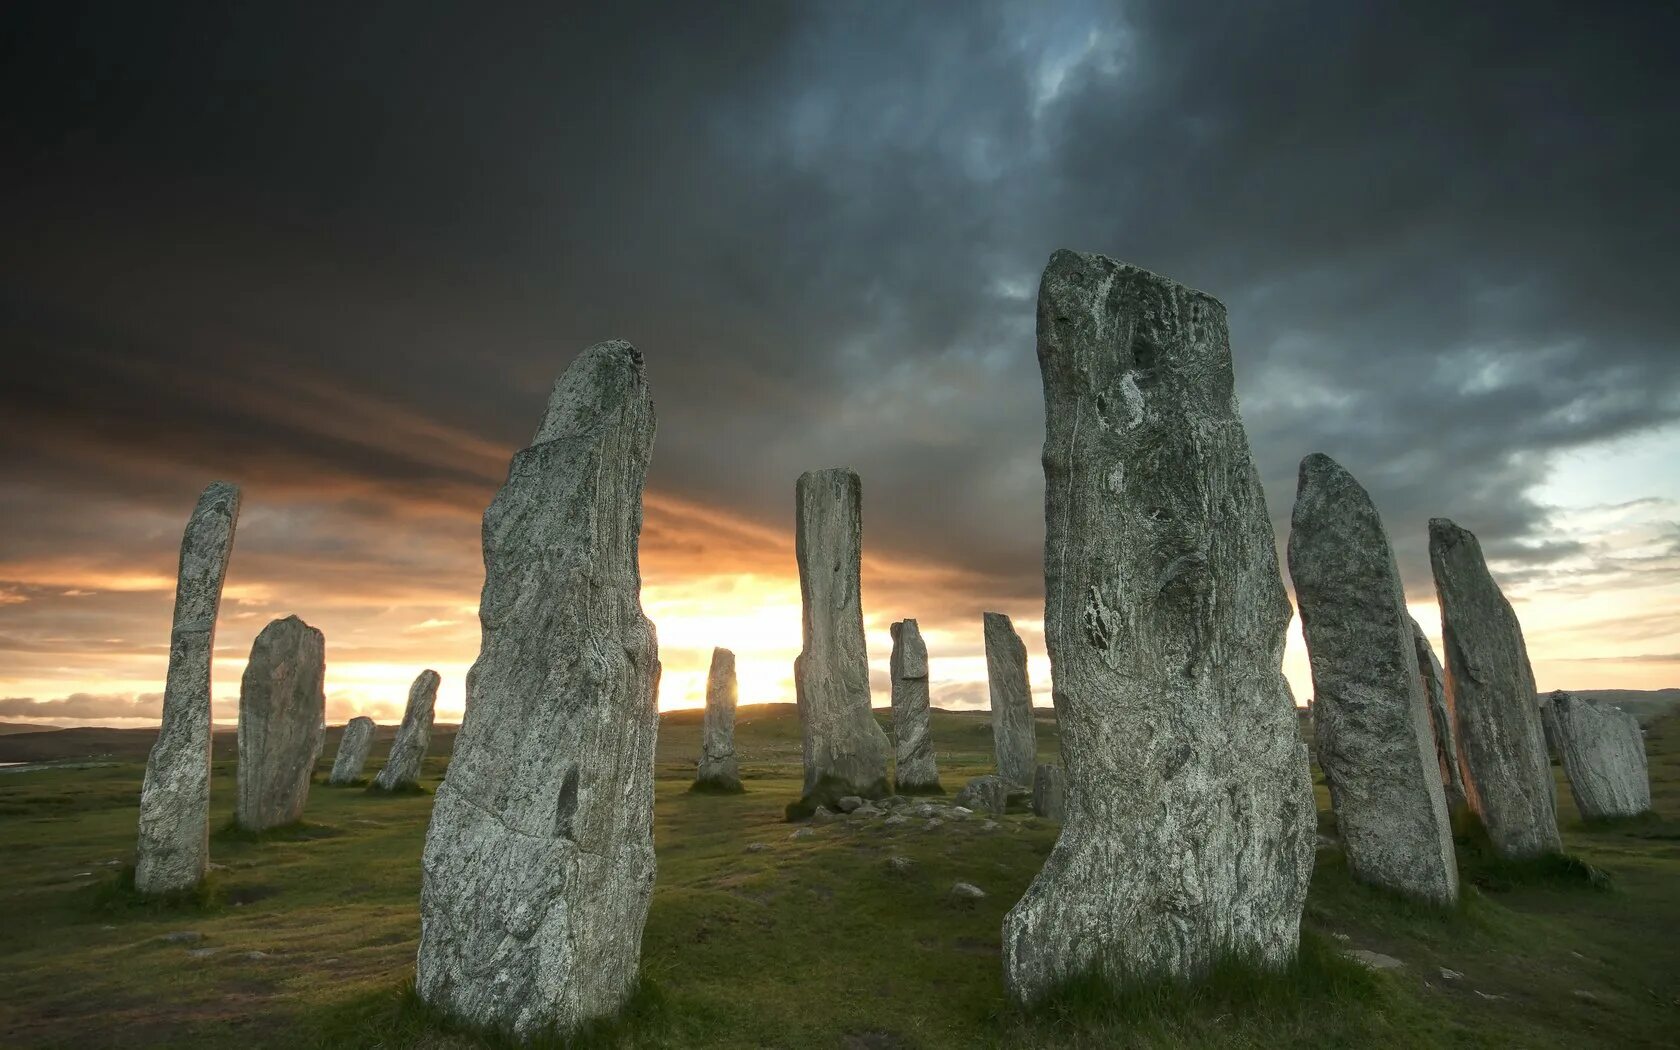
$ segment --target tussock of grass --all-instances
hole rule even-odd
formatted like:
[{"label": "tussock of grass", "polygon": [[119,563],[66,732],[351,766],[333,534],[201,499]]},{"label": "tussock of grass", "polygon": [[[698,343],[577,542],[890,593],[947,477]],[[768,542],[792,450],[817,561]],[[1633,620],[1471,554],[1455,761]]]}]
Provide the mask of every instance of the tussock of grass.
[{"label": "tussock of grass", "polygon": [[240,843],[290,842],[335,837],[343,833],[336,827],[301,820],[292,823],[259,830],[248,829],[232,821],[215,831],[212,837],[214,841],[227,844]]},{"label": "tussock of grass", "polygon": [[133,864],[126,864],[108,879],[95,883],[91,888],[91,911],[107,915],[126,912],[164,913],[169,912],[203,914],[220,910],[225,902],[225,894],[212,875],[208,875],[192,888],[156,895],[144,895],[135,886],[135,870]]},{"label": "tussock of grass", "polygon": [[1496,850],[1484,825],[1474,813],[1467,810],[1460,810],[1454,813],[1454,836],[1458,851],[1461,881],[1495,893],[1507,892],[1520,887],[1590,888],[1596,890],[1610,890],[1613,881],[1608,873],[1569,854],[1559,853],[1521,859],[1504,857]]}]

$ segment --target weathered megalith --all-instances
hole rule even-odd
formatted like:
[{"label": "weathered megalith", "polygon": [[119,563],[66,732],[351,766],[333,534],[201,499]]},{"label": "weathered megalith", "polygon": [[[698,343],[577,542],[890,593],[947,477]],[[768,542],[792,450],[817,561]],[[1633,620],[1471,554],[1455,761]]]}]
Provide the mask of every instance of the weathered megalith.
[{"label": "weathered megalith", "polygon": [[872,713],[868,663],[860,599],[861,483],[856,473],[846,468],[831,468],[801,474],[796,486],[796,547],[803,606],[803,648],[795,663],[796,698],[803,732],[804,783],[801,799],[787,807],[790,820],[808,815],[820,805],[833,809],[839,798],[851,795],[875,799],[888,795],[887,772],[890,745]]},{"label": "weathered megalith", "polygon": [[1036,761],[1036,730],[1028,675],[1026,650],[1009,617],[1002,613],[984,612],[983,629],[995,754],[999,774],[1011,783],[1024,786],[1032,783]]},{"label": "weathered megalith", "polygon": [[439,673],[428,668],[422,671],[411,684],[403,717],[385,764],[375,779],[374,788],[387,792],[412,788],[418,785],[434,719],[436,694],[441,680]]},{"label": "weathered megalith", "polygon": [[1451,905],[1458,900],[1458,877],[1450,821],[1403,586],[1381,518],[1365,489],[1332,458],[1316,452],[1301,461],[1287,556],[1308,650],[1314,691],[1314,728],[1318,761],[1324,772],[1350,869],[1356,879],[1430,904]]},{"label": "weathered megalith", "polygon": [[199,883],[208,870],[209,805],[211,761],[211,670],[216,624],[224,580],[237,525],[241,496],[236,485],[215,481],[204,489],[183,532],[161,724],[149,756],[142,786],[135,865],[135,887],[141,894],[158,895],[190,889]]},{"label": "weathered megalith", "polygon": [[734,653],[727,649],[714,647],[707,682],[707,701],[702,724],[702,749],[693,788],[697,790],[734,793],[742,791],[734,742],[734,730],[738,693]]},{"label": "weathered megalith", "polygon": [[896,747],[895,790],[902,794],[925,794],[941,792],[930,732],[929,672],[927,650],[915,618],[892,623],[890,630],[893,646],[889,664],[894,735]]},{"label": "weathered megalith", "polygon": [[238,725],[238,754],[235,823],[244,830],[259,831],[300,821],[309,792],[311,775],[324,743],[324,635],[294,615],[272,621],[257,635],[242,679]]},{"label": "weathered megalith", "polygon": [[1036,768],[1033,783],[1032,810],[1036,816],[1060,821],[1064,818],[1066,785],[1061,766],[1054,764],[1039,764]]},{"label": "weathered megalith", "polygon": [[1466,804],[1452,712],[1448,702],[1444,670],[1423,630],[1414,617],[1411,621],[1414,648],[1427,702],[1439,769],[1449,813]]},{"label": "weathered megalith", "polygon": [[656,425],[640,353],[628,343],[613,340],[587,348],[556,383],[532,444],[514,455],[506,483],[485,513],[482,532],[486,573],[480,607],[482,649],[467,678],[465,713],[448,772],[435,797],[424,853],[416,990],[424,1001],[454,1017],[527,1036],[548,1028],[564,1032],[620,1009],[637,982],[642,933],[656,873],[652,831],[658,654],[654,627],[641,612],[638,553],[643,487]]},{"label": "weathered megalith", "polygon": [[1315,812],[1306,751],[1280,666],[1290,613],[1259,479],[1237,411],[1224,307],[1210,296],[1101,256],[1060,251],[1051,258],[1038,292],[1038,350],[1045,395],[1046,635],[1068,792],[1062,834],[1044,867],[1004,922],[1006,984],[1017,1001],[1034,1002],[1062,981],[1096,973],[1116,982],[1195,976],[1233,955],[1280,967],[1293,958],[1315,847]]},{"label": "weathered megalith", "polygon": [[1643,734],[1637,719],[1612,705],[1556,690],[1545,698],[1543,709],[1545,732],[1563,767],[1577,808],[1583,820],[1599,820],[1640,815],[1651,810],[1650,783]]},{"label": "weathered megalith", "polygon": [[1481,820],[1497,853],[1519,859],[1562,851],[1555,810],[1555,786],[1549,764],[1531,667],[1518,618],[1488,571],[1476,536],[1447,519],[1437,517],[1429,522],[1431,562],[1442,620],[1448,708],[1453,712],[1466,802]]},{"label": "weathered megalith", "polygon": [[358,716],[348,721],[340,741],[339,749],[327,782],[332,785],[352,784],[360,780],[373,740],[375,729],[375,722],[367,716]]}]

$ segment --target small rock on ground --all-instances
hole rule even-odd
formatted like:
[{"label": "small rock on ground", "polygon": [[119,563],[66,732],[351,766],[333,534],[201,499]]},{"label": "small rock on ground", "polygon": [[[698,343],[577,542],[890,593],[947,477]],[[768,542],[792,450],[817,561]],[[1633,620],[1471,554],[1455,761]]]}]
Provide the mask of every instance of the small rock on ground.
[{"label": "small rock on ground", "polygon": [[933,830],[942,826],[944,821],[938,818],[930,818],[923,827],[927,830]]},{"label": "small rock on ground", "polygon": [[810,828],[799,828],[793,832],[789,837],[792,839],[800,839],[813,835],[813,830]]},{"label": "small rock on ground", "polygon": [[1391,956],[1363,949],[1348,949],[1341,952],[1344,956],[1372,970],[1378,971],[1398,969],[1405,965],[1402,961]]},{"label": "small rock on ground", "polygon": [[837,801],[836,805],[840,812],[845,813],[850,813],[864,805],[864,800],[859,796],[844,796]]},{"label": "small rock on ground", "polygon": [[749,844],[745,848],[745,852],[760,852],[769,849],[769,845],[762,842],[754,842]]},{"label": "small rock on ground", "polygon": [[166,934],[158,938],[162,943],[181,944],[196,943],[204,939],[204,935],[197,931],[178,931]]},{"label": "small rock on ground", "polygon": [[189,949],[186,953],[189,957],[196,958],[206,958],[216,954],[222,949],[215,947],[203,947],[201,948]]},{"label": "small rock on ground", "polygon": [[986,896],[985,892],[973,884],[959,881],[952,885],[947,898],[953,903],[965,906],[971,906]]},{"label": "small rock on ground", "polygon": [[1463,973],[1455,970],[1444,967],[1440,969],[1440,977],[1444,980],[1457,980],[1463,978]]},{"label": "small rock on ground", "polygon": [[888,858],[887,864],[889,871],[893,874],[902,876],[910,874],[914,870],[915,864],[910,858],[900,855],[893,855]]}]

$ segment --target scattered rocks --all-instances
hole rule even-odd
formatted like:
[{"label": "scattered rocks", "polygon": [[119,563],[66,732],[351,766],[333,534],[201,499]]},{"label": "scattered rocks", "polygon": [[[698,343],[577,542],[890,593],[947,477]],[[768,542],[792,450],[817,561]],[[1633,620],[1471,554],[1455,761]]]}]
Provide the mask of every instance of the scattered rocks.
[{"label": "scattered rocks", "polygon": [[1364,966],[1374,971],[1384,971],[1400,969],[1405,965],[1402,961],[1391,956],[1376,952],[1362,949],[1347,949],[1342,951],[1343,956]]},{"label": "scattered rocks", "polygon": [[339,749],[328,780],[329,785],[343,785],[353,783],[361,777],[374,738],[375,724],[370,717],[358,716],[347,723],[339,745]]},{"label": "scattered rocks", "polygon": [[324,635],[294,615],[272,621],[256,636],[242,681],[239,706],[236,825],[255,832],[300,821],[308,795],[311,776],[324,742]]},{"label": "scattered rocks", "polygon": [[915,618],[892,623],[890,628],[893,645],[890,663],[891,696],[896,759],[895,784],[898,790],[915,792],[936,791],[940,787],[935,756],[931,743],[930,728],[929,677],[927,652]]},{"label": "scattered rocks", "polygon": [[985,898],[987,894],[979,887],[967,882],[957,881],[950,889],[947,896],[949,901],[959,906],[971,907],[977,902]]},{"label": "scattered rocks", "polygon": [[375,779],[375,785],[379,790],[390,791],[413,787],[418,784],[434,718],[435,697],[441,680],[436,670],[422,670],[411,685],[403,718],[385,765]]},{"label": "scattered rocks", "polygon": [[892,814],[883,821],[883,826],[899,826],[908,823],[909,818],[902,814]]},{"label": "scattered rocks", "polygon": [[730,649],[714,648],[708,674],[705,710],[702,727],[702,748],[694,786],[717,791],[737,792],[742,790],[733,739],[738,693],[735,656]]},{"label": "scattered rocks", "polygon": [[1063,820],[1065,809],[1065,779],[1060,766],[1053,764],[1039,764],[1035,770],[1033,780],[1032,813],[1036,816],[1059,821]]},{"label": "scattered rocks", "polygon": [[1640,815],[1651,810],[1650,783],[1642,730],[1636,718],[1608,704],[1556,690],[1545,699],[1542,711],[1545,733],[1563,766],[1577,810],[1584,819],[1593,820]]},{"label": "scattered rocks", "polygon": [[925,830],[931,831],[943,826],[944,822],[941,818],[931,818],[924,825]]},{"label": "scattered rocks", "polygon": [[818,806],[811,815],[810,820],[813,825],[825,825],[834,822],[839,815],[822,806]]},{"label": "scattered rocks", "polygon": [[882,816],[885,811],[872,805],[866,804],[851,811],[847,816],[852,819],[861,820],[873,819]]},{"label": "scattered rocks", "polygon": [[1025,785],[1031,783],[1036,755],[1036,734],[1025,647],[1007,615],[986,611],[983,615],[983,632],[988,674],[992,727],[999,775],[1012,784]]},{"label": "scattered rocks", "polygon": [[973,815],[974,811],[962,805],[956,805],[951,807],[947,808],[944,815],[949,819],[958,821],[965,820]]},{"label": "scattered rocks", "polygon": [[850,813],[864,805],[864,800],[857,796],[847,796],[839,799],[836,803],[836,808],[843,813]]}]

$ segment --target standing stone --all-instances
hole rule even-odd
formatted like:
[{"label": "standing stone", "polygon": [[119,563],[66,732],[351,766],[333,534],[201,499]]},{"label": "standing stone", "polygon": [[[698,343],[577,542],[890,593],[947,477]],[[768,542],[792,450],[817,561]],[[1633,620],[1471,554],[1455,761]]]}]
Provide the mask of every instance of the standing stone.
[{"label": "standing stone", "polygon": [[1450,905],[1458,900],[1458,877],[1449,817],[1404,590],[1386,533],[1370,496],[1348,472],[1326,455],[1315,453],[1302,459],[1287,556],[1309,655],[1315,699],[1314,737],[1351,871],[1358,880],[1428,903]]},{"label": "standing stone", "polygon": [[344,785],[354,783],[360,779],[373,741],[376,725],[370,717],[358,716],[348,722],[342,735],[338,752],[328,780],[330,785]]},{"label": "standing stone", "polygon": [[896,751],[895,788],[900,793],[941,793],[930,731],[929,671],[926,647],[915,618],[892,623],[890,630],[893,646],[890,661],[891,694]]},{"label": "standing stone", "polygon": [[733,651],[714,647],[707,683],[707,699],[702,728],[702,748],[694,789],[738,793],[743,790],[739,777],[733,736],[738,698],[738,689]]},{"label": "standing stone", "polygon": [[416,991],[425,1002],[449,1015],[526,1038],[550,1027],[563,1033],[620,1010],[636,984],[643,928],[654,883],[653,784],[659,668],[656,632],[641,610],[638,553],[643,487],[656,425],[641,354],[628,343],[613,340],[587,348],[556,383],[534,442],[514,455],[507,481],[485,513],[482,532],[486,573],[480,606],[482,649],[467,678],[465,713],[446,778],[438,789],[424,851]]},{"label": "standing stone", "polygon": [[1039,764],[1036,768],[1033,783],[1032,811],[1036,816],[1060,821],[1064,819],[1066,785],[1061,767],[1054,764]]},{"label": "standing stone", "polygon": [[1036,761],[1036,733],[1028,674],[1026,649],[1006,614],[987,612],[982,616],[995,753],[999,774],[1010,783],[1024,786],[1032,783]]},{"label": "standing stone", "polygon": [[255,832],[300,821],[309,792],[310,778],[324,742],[324,635],[294,615],[270,622],[257,636],[242,680],[238,726],[238,755],[235,823],[244,829]]},{"label": "standing stone", "polygon": [[1598,820],[1639,815],[1651,810],[1650,784],[1642,730],[1636,718],[1608,704],[1556,690],[1546,698],[1543,708],[1545,731],[1564,768],[1577,809],[1584,820]]},{"label": "standing stone", "polygon": [[1549,765],[1531,668],[1518,618],[1488,571],[1477,538],[1448,519],[1436,518],[1429,522],[1431,560],[1442,620],[1448,707],[1453,712],[1465,794],[1470,808],[1479,816],[1497,852],[1507,857],[1522,858],[1562,852],[1555,811],[1555,786]]},{"label": "standing stone", "polygon": [[200,882],[208,870],[209,802],[211,762],[211,666],[219,604],[240,510],[240,489],[226,482],[213,482],[203,491],[186,526],[181,547],[161,724],[147,763],[141,795],[134,883],[141,894],[157,895],[190,889]]},{"label": "standing stone", "polygon": [[790,819],[808,815],[820,805],[833,809],[839,798],[851,795],[877,799],[888,794],[887,771],[890,745],[872,713],[868,663],[860,600],[861,483],[856,473],[845,467],[803,473],[796,485],[796,547],[803,606],[803,648],[795,663],[796,698],[803,732],[804,785],[801,799],[787,808]]},{"label": "standing stone", "polygon": [[436,694],[441,680],[436,670],[422,670],[411,685],[403,718],[384,766],[376,777],[374,787],[387,792],[416,787],[419,781],[433,723]]},{"label": "standing stone", "polygon": [[1045,393],[1046,635],[1068,792],[1062,835],[1038,876],[1006,919],[1003,940],[1006,982],[1017,1001],[1033,1002],[1063,981],[1099,972],[1115,982],[1194,977],[1233,954],[1278,967],[1293,958],[1315,847],[1315,809],[1305,747],[1280,666],[1290,616],[1260,482],[1237,411],[1224,307],[1212,297],[1101,256],[1060,251],[1050,259],[1037,299],[1038,351]]},{"label": "standing stone", "polygon": [[1453,811],[1466,804],[1452,712],[1448,703],[1444,670],[1421,626],[1413,618],[1411,624],[1416,658],[1426,697],[1438,764],[1449,812]]}]

